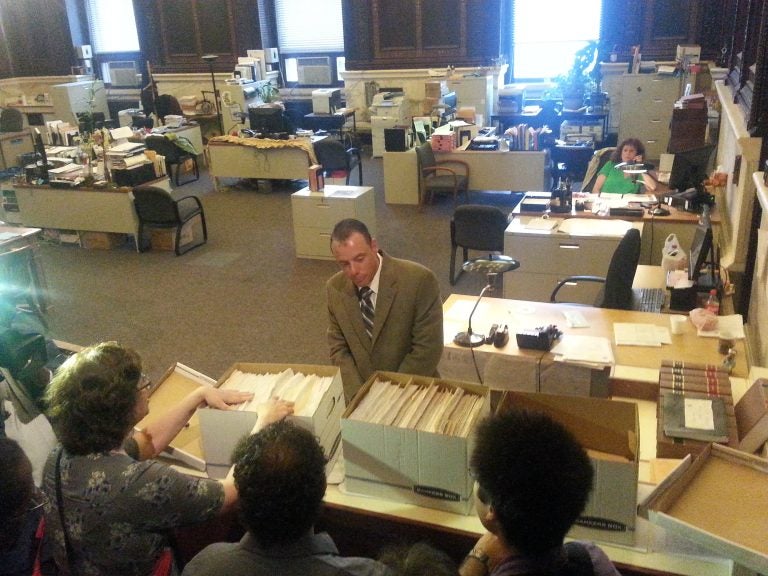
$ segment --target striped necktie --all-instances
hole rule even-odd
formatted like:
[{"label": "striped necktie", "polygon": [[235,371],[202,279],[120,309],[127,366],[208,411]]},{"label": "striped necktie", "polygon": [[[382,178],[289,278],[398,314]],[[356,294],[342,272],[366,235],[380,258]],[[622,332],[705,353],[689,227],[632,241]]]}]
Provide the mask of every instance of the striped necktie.
[{"label": "striped necktie", "polygon": [[375,314],[372,299],[373,291],[368,287],[366,286],[359,289],[358,294],[359,298],[359,302],[366,331],[369,337],[372,338],[374,318]]}]

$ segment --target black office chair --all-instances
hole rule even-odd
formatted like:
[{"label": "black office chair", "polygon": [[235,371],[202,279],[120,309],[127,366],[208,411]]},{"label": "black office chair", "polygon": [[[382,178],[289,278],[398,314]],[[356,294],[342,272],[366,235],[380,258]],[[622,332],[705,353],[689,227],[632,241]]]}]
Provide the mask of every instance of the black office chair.
[{"label": "black office chair", "polygon": [[[146,251],[146,246],[143,242],[145,228],[174,228],[176,232],[175,241],[175,249],[176,255],[180,255],[195,247],[204,244],[207,240],[207,228],[203,208],[198,198],[194,196],[187,196],[175,201],[167,191],[157,187],[147,186],[140,186],[133,189],[134,205],[139,219],[138,238],[139,251]],[[196,216],[200,217],[203,236],[202,241],[194,242],[194,233],[192,237],[192,241],[182,245],[181,240],[184,226]]]},{"label": "black office chair", "polygon": [[23,114],[17,108],[4,108],[0,113],[0,133],[13,132],[19,132],[23,130]]},{"label": "black office chair", "polygon": [[[199,180],[199,169],[197,156],[181,148],[171,140],[162,135],[150,135],[146,137],[145,142],[147,149],[155,151],[158,154],[164,156],[166,165],[166,171],[174,180],[177,187],[181,185],[179,181],[181,164],[187,161],[193,162],[194,178],[183,183],[185,184]],[[173,167],[176,166],[175,177],[173,175]]]},{"label": "black office chair", "polygon": [[351,147],[347,148],[344,144],[336,140],[327,137],[312,144],[318,161],[323,167],[324,173],[326,177],[331,177],[335,174],[344,173],[346,180],[346,184],[349,185],[350,175],[353,168],[357,165],[358,171],[359,185],[363,185],[363,177],[361,153],[359,148],[355,147]]},{"label": "black office chair", "polygon": [[603,288],[594,303],[596,307],[628,310],[632,309],[633,297],[632,286],[639,261],[641,246],[641,235],[637,229],[632,228],[627,231],[614,252],[605,277],[593,276],[570,276],[558,282],[550,297],[550,302],[556,303],[559,290],[567,283],[590,282],[598,282],[604,284]]},{"label": "black office chair", "polygon": [[582,180],[581,192],[592,192],[597,177],[600,170],[609,160],[611,155],[616,148],[614,147],[607,147],[595,151],[588,163],[586,172]]},{"label": "black office chair", "polygon": [[164,116],[171,115],[175,115],[182,116],[183,114],[181,106],[176,97],[168,94],[162,94],[157,97],[155,103],[155,111],[160,121],[165,124]]},{"label": "black office chair", "polygon": [[468,260],[468,250],[470,249],[488,252],[491,258],[493,252],[501,253],[504,249],[504,232],[508,223],[507,216],[498,208],[493,206],[471,205],[463,205],[455,209],[450,225],[451,239],[451,254],[449,274],[450,285],[454,285],[463,271],[460,264],[458,274],[455,275],[455,261],[456,251],[460,246],[463,251],[463,257],[462,264]]},{"label": "black office chair", "polygon": [[[435,193],[452,193],[454,205],[456,205],[458,194],[463,192],[468,202],[469,164],[460,160],[450,160],[437,162],[430,143],[426,142],[416,148],[419,174],[419,203],[429,203]],[[463,167],[463,173],[447,166],[449,164]]]}]

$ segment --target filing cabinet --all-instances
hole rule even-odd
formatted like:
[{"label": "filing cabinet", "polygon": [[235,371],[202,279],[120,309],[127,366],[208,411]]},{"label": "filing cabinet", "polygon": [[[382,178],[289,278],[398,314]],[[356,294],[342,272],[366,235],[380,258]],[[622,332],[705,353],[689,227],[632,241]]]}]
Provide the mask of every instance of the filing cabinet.
[{"label": "filing cabinet", "polygon": [[669,140],[670,122],[672,118],[675,101],[680,97],[680,78],[669,75],[649,74],[626,74],[622,78],[621,119],[618,139],[619,143],[627,138],[636,137],[645,145],[646,151],[645,158],[658,161],[661,153],[666,153]]},{"label": "filing cabinet", "polygon": [[355,218],[365,223],[373,236],[376,230],[374,188],[365,186],[346,186],[326,185],[322,192],[311,192],[308,187],[295,192],[291,197],[294,235],[296,256],[301,258],[332,259],[333,257],[330,251],[330,235],[336,223],[345,218]]}]

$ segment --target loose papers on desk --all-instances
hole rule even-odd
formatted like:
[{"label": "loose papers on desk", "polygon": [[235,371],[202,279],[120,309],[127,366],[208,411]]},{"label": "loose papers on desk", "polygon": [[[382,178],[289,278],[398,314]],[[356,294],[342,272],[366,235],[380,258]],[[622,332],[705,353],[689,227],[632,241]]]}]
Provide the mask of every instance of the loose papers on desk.
[{"label": "loose papers on desk", "polygon": [[600,236],[623,237],[627,231],[633,226],[631,222],[613,219],[609,220],[586,219],[580,218],[569,218],[562,221],[557,231],[574,236]]},{"label": "loose papers on desk", "polygon": [[735,315],[717,316],[717,329],[708,331],[700,329],[697,331],[698,336],[707,337],[720,337],[721,334],[726,335],[732,339],[744,339],[745,335],[743,323],[743,317],[739,314],[733,314]]},{"label": "loose papers on desk", "polygon": [[671,344],[671,337],[669,329],[666,327],[643,323],[617,323],[613,323],[615,341],[616,345],[647,346],[659,347],[663,344]]},{"label": "loose papers on desk", "polygon": [[468,437],[484,405],[484,398],[460,388],[451,389],[440,386],[434,382],[426,386],[417,385],[411,380],[402,385],[398,383],[384,380],[375,380],[367,394],[347,418],[353,420],[453,436]]},{"label": "loose papers on desk", "polygon": [[555,357],[556,361],[596,368],[613,365],[614,359],[610,342],[607,338],[601,337],[577,335],[568,334],[561,337],[559,342],[552,348],[551,352]]}]

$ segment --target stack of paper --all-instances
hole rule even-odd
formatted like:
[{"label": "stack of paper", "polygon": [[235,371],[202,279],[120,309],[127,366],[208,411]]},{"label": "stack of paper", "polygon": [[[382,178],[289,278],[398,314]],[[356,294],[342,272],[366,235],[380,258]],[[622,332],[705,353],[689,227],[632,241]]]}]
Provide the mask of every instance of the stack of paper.
[{"label": "stack of paper", "polygon": [[479,415],[483,405],[483,398],[461,388],[441,387],[433,382],[427,386],[420,386],[410,381],[404,385],[387,381],[376,380],[348,419],[452,436],[467,437]]},{"label": "stack of paper", "polygon": [[659,347],[663,344],[671,344],[671,336],[668,328],[651,324],[639,323],[614,323],[614,336],[616,345],[645,346]]},{"label": "stack of paper", "polygon": [[234,370],[227,380],[221,385],[221,389],[234,389],[254,393],[253,399],[238,406],[238,410],[253,411],[258,411],[258,407],[271,398],[276,398],[287,401],[294,402],[294,415],[299,416],[313,416],[321,400],[331,384],[333,378],[314,375],[308,375],[288,369],[278,374],[269,373],[263,374],[248,373],[238,370]]},{"label": "stack of paper", "polygon": [[593,367],[601,367],[614,365],[614,358],[610,341],[606,338],[602,337],[575,335],[568,334],[563,336],[558,343],[551,351],[556,361]]}]

